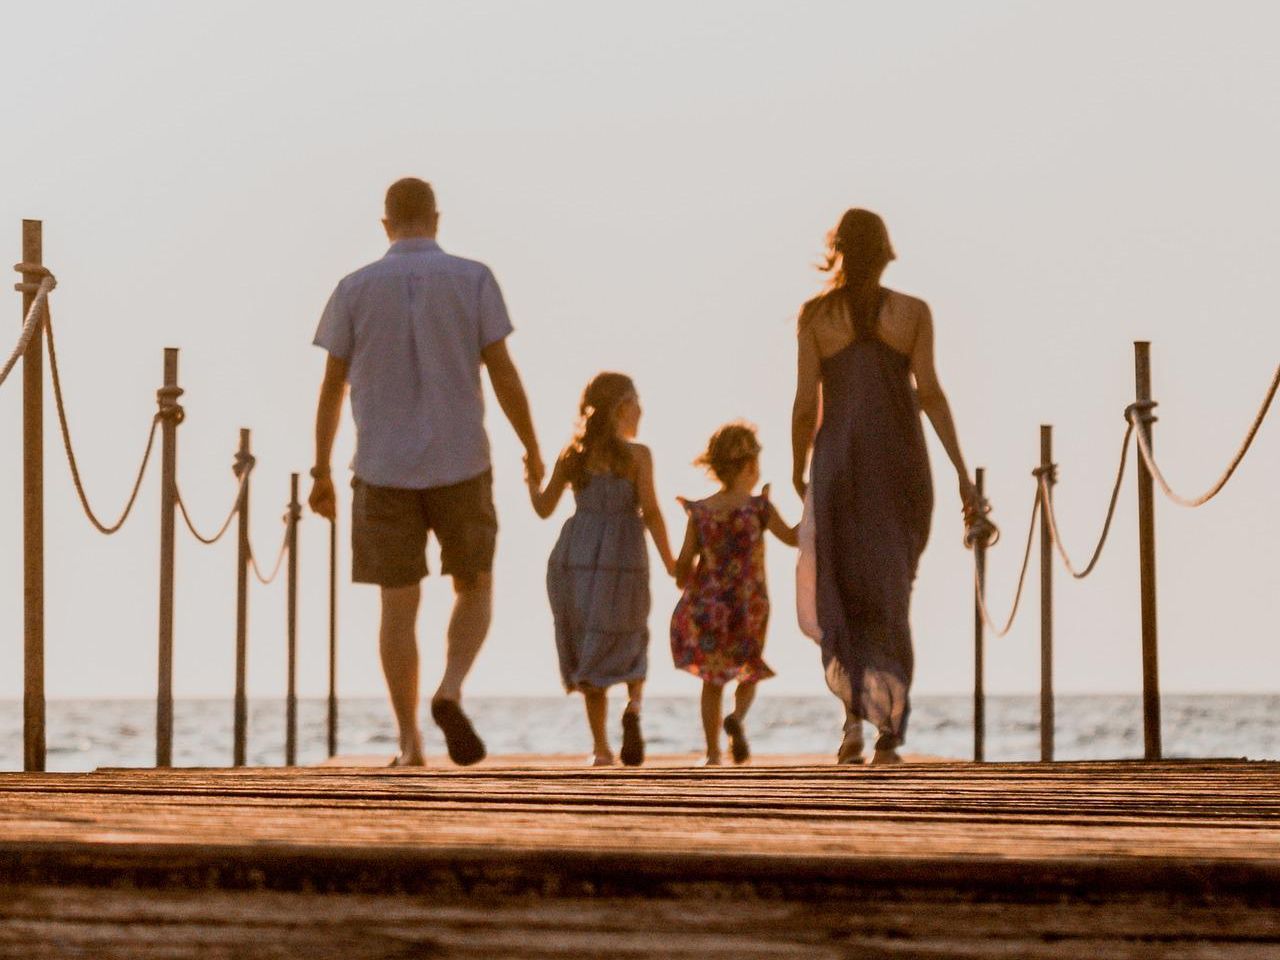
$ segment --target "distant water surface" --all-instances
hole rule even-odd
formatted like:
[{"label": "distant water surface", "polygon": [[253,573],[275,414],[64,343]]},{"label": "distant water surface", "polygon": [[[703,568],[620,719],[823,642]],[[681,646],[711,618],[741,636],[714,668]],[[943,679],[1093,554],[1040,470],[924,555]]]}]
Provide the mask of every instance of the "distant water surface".
[{"label": "distant water surface", "polygon": [[[1280,759],[1280,695],[1170,695],[1163,700],[1163,740],[1166,756]],[[154,702],[137,700],[52,700],[48,707],[48,770],[83,771],[102,766],[151,766],[154,761]],[[466,704],[491,753],[586,753],[589,746],[579,698],[476,698]],[[1059,759],[1137,758],[1142,754],[1142,710],[1138,696],[1063,696],[1057,700],[1056,752]],[[760,697],[751,713],[749,727],[755,753],[835,753],[843,714],[831,697]],[[177,766],[226,766],[232,759],[232,703],[219,700],[188,700],[175,704],[174,761]],[[972,699],[961,696],[921,696],[915,699],[907,746],[909,752],[957,758],[972,757]],[[1035,697],[989,697],[987,704],[987,760],[1026,760],[1039,758],[1039,706]],[[396,740],[390,709],[382,698],[343,700],[340,706],[339,752],[349,754],[393,754]],[[645,732],[650,751],[657,753],[701,750],[697,698],[656,697],[645,700]],[[249,757],[251,765],[283,764],[284,704],[278,700],[254,700],[250,708]],[[318,698],[299,703],[299,763],[313,764],[326,758],[326,703]],[[20,701],[0,701],[0,770],[19,770],[22,762],[22,714]],[[423,724],[429,754],[444,753],[439,731],[428,720]],[[617,694],[610,703],[614,727],[624,699]]]}]

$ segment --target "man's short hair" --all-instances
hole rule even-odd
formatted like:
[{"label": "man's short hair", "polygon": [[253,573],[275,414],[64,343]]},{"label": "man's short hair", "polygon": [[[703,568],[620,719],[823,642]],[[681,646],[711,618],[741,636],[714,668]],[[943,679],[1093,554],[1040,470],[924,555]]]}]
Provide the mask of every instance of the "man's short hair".
[{"label": "man's short hair", "polygon": [[388,188],[385,199],[385,217],[394,226],[429,223],[436,212],[436,202],[434,192],[430,184],[420,179],[411,177],[398,180]]}]

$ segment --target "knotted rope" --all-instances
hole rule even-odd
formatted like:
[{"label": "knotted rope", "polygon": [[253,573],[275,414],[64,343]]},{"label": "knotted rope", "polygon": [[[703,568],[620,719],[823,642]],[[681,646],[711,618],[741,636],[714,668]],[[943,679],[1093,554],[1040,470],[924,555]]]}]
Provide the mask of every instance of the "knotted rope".
[{"label": "knotted rope", "polygon": [[14,266],[14,270],[28,276],[35,275],[42,277],[37,283],[26,281],[16,283],[13,288],[21,293],[34,291],[36,295],[27,312],[17,344],[0,370],[0,386],[5,382],[20,358],[24,355],[40,327],[42,319],[47,315],[47,303],[49,294],[57,285],[56,277],[46,268],[37,264],[18,263]]},{"label": "knotted rope", "polygon": [[1132,426],[1136,426],[1137,446],[1148,469],[1166,497],[1181,507],[1194,508],[1202,506],[1218,495],[1231,479],[1251,447],[1269,411],[1280,384],[1280,367],[1278,367],[1261,406],[1243,442],[1223,474],[1206,492],[1197,497],[1187,498],[1179,495],[1172,489],[1155,461],[1149,442],[1145,425],[1155,421],[1151,411],[1156,405],[1149,401],[1132,404],[1126,411],[1126,417]]}]

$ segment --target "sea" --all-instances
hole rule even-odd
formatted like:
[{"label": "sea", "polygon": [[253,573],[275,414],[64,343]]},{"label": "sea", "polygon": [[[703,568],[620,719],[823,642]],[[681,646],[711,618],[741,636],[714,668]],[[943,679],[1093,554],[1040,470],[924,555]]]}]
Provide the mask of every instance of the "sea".
[{"label": "sea", "polygon": [[[1165,695],[1162,704],[1162,739],[1166,757],[1280,759],[1280,695]],[[47,770],[86,771],[101,767],[146,767],[154,764],[155,704],[142,699],[50,700],[47,711]],[[587,754],[589,743],[579,697],[473,697],[465,705],[491,754],[532,753]],[[1141,701],[1137,695],[1059,696],[1056,702],[1055,758],[1065,760],[1139,758],[1143,751]],[[750,714],[748,729],[755,754],[833,753],[841,736],[842,711],[833,697],[760,696]],[[230,700],[177,700],[174,721],[174,765],[216,767],[231,764],[233,713]],[[973,758],[972,698],[966,696],[916,696],[904,752],[960,759]],[[1035,696],[991,696],[986,703],[986,760],[1039,760],[1039,702]],[[394,721],[384,698],[342,699],[339,705],[339,754],[391,756],[396,748]],[[644,702],[644,733],[651,753],[685,753],[702,749],[697,698],[651,697]],[[272,766],[284,763],[285,707],[283,700],[259,699],[251,701],[247,756],[252,766]],[[301,699],[298,714],[298,763],[306,765],[322,762],[327,756],[327,705],[323,699]],[[0,700],[0,770],[22,769],[22,704]],[[423,724],[428,755],[445,752],[438,730],[428,720]],[[624,703],[619,694],[610,705],[615,718]]]}]

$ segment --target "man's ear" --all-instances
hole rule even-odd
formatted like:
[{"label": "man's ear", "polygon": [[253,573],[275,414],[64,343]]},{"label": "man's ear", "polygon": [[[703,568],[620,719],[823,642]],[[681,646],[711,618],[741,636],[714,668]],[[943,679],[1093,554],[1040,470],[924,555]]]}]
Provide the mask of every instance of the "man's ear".
[{"label": "man's ear", "polygon": [[394,241],[395,238],[393,228],[389,220],[384,217],[381,221],[389,241]]}]

